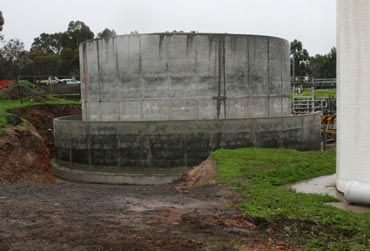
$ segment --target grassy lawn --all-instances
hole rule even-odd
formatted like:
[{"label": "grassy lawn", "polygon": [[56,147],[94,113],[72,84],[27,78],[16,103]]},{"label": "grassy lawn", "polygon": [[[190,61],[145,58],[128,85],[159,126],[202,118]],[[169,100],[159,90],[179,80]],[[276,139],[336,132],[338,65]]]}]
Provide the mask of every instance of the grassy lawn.
[{"label": "grassy lawn", "polygon": [[[45,95],[48,97],[48,101],[40,102],[33,101],[31,98],[23,97],[23,104],[18,100],[11,100],[1,99],[1,96],[0,99],[0,136],[4,134],[5,133],[3,129],[12,125],[7,124],[6,119],[6,117],[8,114],[7,110],[11,109],[15,109],[25,107],[37,105],[59,104],[79,104],[79,102],[64,99],[58,98],[49,95]],[[32,88],[37,88],[36,86],[31,83],[27,82],[23,82],[25,83],[20,83],[22,84],[30,86]],[[27,121],[23,124],[27,126]]]},{"label": "grassy lawn", "polygon": [[301,152],[285,149],[262,149],[248,148],[250,149],[226,150],[218,150],[211,155],[216,160],[219,174],[218,181],[232,186],[245,198],[245,202],[238,206],[247,214],[256,217],[264,217],[272,223],[283,220],[295,220],[296,224],[281,226],[286,235],[302,243],[307,250],[370,250],[370,213],[359,214],[341,210],[325,204],[329,202],[337,201],[337,199],[329,196],[319,195],[308,195],[280,188],[281,185],[314,177],[335,173],[335,151],[317,152]]},{"label": "grassy lawn", "polygon": [[[333,96],[336,97],[336,89],[319,89],[315,90],[315,97],[320,99],[323,98],[329,98],[329,96]],[[310,97],[312,95],[311,91],[307,90],[306,90],[301,93],[303,94],[294,94],[294,97]]]}]

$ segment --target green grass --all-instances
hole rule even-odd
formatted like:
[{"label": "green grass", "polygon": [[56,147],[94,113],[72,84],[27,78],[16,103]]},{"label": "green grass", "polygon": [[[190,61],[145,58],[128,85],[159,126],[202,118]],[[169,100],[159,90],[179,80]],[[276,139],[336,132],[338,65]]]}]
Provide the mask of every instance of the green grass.
[{"label": "green grass", "polygon": [[248,215],[265,218],[273,223],[282,220],[293,220],[297,224],[281,226],[287,236],[297,240],[305,245],[306,250],[370,250],[370,213],[359,214],[334,208],[326,203],[337,201],[337,199],[329,196],[299,193],[281,188],[281,185],[323,175],[335,173],[335,151],[317,152],[299,152],[294,150],[278,149],[252,149],[224,150],[218,150],[211,155],[216,160],[219,174],[218,178],[220,182],[231,185],[245,198],[245,202],[238,206]]},{"label": "green grass", "polygon": [[[329,96],[333,96],[336,97],[336,89],[317,89],[319,90],[315,90],[315,97],[320,99],[323,98],[329,98]],[[308,90],[306,90],[301,93],[303,94],[294,94],[294,97],[310,97],[312,94],[312,92]]]},{"label": "green grass", "polygon": [[[23,99],[23,104],[18,100],[1,100],[0,98],[0,136],[5,134],[5,131],[3,129],[11,125],[7,124],[6,119],[6,117],[8,114],[7,110],[38,105],[42,105],[63,104],[80,104],[79,102],[58,98],[48,95],[47,96],[49,100],[48,101],[40,102],[33,101],[32,99],[25,97]],[[33,84],[25,81],[20,84],[22,84],[27,85],[33,88],[39,88]],[[27,120],[22,123],[26,127],[29,125]]]}]

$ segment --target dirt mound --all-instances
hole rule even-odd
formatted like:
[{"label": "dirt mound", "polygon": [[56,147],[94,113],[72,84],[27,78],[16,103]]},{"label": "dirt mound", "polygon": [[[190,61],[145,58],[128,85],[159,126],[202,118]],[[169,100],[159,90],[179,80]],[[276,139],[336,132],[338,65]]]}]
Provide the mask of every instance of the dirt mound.
[{"label": "dirt mound", "polygon": [[15,183],[27,184],[38,183],[54,183],[54,177],[51,173],[51,166],[49,156],[49,150],[45,145],[43,140],[34,128],[27,129],[21,126],[14,127],[5,129],[6,135],[0,137],[0,184]]},{"label": "dirt mound", "polygon": [[208,159],[204,161],[199,165],[194,167],[190,170],[181,176],[177,181],[178,184],[173,187],[175,191],[183,192],[187,192],[187,190],[193,187],[208,185],[215,184],[216,182],[217,171],[216,168],[216,161],[212,159]]},{"label": "dirt mound", "polygon": [[25,119],[29,121],[35,128],[44,140],[46,145],[50,150],[51,155],[53,152],[54,143],[53,130],[53,122],[54,118],[65,116],[74,115],[81,115],[81,105],[65,105],[61,104],[59,105],[43,105],[27,107],[18,109],[10,110],[8,112],[19,115],[20,117]]},{"label": "dirt mound", "polygon": [[19,83],[19,90],[16,82],[13,82],[0,89],[0,100],[18,100],[19,98],[19,93],[20,93],[23,99],[27,99],[35,101],[45,101],[49,100],[48,94],[41,89],[39,88],[35,85],[28,83]]},{"label": "dirt mound", "polygon": [[78,105],[42,105],[10,110],[8,112],[18,115],[24,119],[28,120],[31,124],[31,128],[27,129],[20,125],[15,127],[5,128],[6,134],[0,137],[0,184],[11,183],[31,184],[50,183],[54,183],[54,177],[52,173],[50,160],[53,158],[53,150],[54,144],[53,133],[53,119],[57,117],[72,115],[77,115],[81,113],[81,107]]}]

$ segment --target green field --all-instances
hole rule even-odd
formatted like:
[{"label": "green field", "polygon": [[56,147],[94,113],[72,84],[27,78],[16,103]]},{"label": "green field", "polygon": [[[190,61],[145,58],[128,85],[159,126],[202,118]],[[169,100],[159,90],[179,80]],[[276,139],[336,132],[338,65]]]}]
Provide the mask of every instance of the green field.
[{"label": "green field", "polygon": [[217,162],[219,181],[232,187],[245,198],[245,202],[238,205],[247,215],[264,218],[273,223],[278,221],[277,225],[286,220],[294,220],[295,224],[281,226],[286,235],[304,245],[306,250],[330,250],[334,251],[345,250],[370,250],[370,213],[360,214],[342,210],[325,204],[329,202],[334,202],[338,199],[328,196],[303,194],[281,188],[281,185],[324,175],[333,174],[335,170],[335,151],[317,152],[302,152],[284,149],[251,149],[225,150],[218,150],[211,155]]},{"label": "green field", "polygon": [[[329,98],[329,96],[333,96],[336,97],[336,89],[319,89],[315,90],[315,98],[321,99],[322,98]],[[308,90],[306,90],[301,93],[303,94],[294,94],[294,97],[308,97],[312,96],[312,92]]]}]

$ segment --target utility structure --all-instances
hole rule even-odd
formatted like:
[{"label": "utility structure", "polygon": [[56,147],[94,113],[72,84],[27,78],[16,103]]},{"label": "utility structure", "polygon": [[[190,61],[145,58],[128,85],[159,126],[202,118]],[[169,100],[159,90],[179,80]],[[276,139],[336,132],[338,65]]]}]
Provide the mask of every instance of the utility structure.
[{"label": "utility structure", "polygon": [[320,150],[320,113],[297,116],[290,116],[290,81],[289,44],[286,40],[274,37],[249,35],[193,33],[175,33],[134,34],[94,40],[83,42],[80,46],[81,91],[82,95],[82,118],[74,117],[59,118],[54,121],[56,156],[54,167],[55,174],[63,178],[85,181],[136,184],[154,184],[171,182],[185,170],[205,160],[213,150],[220,148],[260,147],[293,148],[303,150]]},{"label": "utility structure", "polygon": [[369,76],[370,62],[370,0],[337,0],[337,32],[338,64],[337,68],[338,78],[338,88],[337,93],[338,97],[337,130],[337,188],[345,194],[346,199],[350,202],[364,204],[370,204],[370,122],[370,118],[368,108],[370,104],[370,80]]}]

